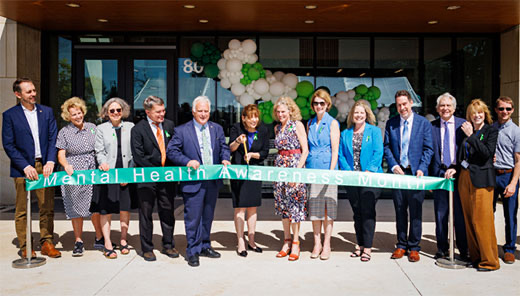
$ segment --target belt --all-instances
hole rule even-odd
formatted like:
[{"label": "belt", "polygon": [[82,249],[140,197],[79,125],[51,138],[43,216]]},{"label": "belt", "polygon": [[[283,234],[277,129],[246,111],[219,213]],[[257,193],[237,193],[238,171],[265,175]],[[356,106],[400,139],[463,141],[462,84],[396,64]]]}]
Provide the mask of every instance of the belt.
[{"label": "belt", "polygon": [[38,162],[42,162],[43,161],[42,158],[35,158],[35,161]]},{"label": "belt", "polygon": [[278,154],[281,155],[285,156],[293,154],[301,154],[301,149],[293,149],[291,150],[280,150],[279,149]]},{"label": "belt", "polygon": [[512,169],[497,169],[495,170],[498,175],[507,174],[505,173],[510,173],[514,170]]}]

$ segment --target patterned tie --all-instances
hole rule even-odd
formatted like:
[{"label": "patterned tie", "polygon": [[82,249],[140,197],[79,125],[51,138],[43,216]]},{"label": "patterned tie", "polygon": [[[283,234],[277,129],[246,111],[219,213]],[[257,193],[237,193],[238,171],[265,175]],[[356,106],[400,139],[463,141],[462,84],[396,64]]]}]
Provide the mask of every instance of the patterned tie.
[{"label": "patterned tie", "polygon": [[402,137],[401,144],[401,148],[400,161],[401,165],[405,168],[407,168],[409,164],[408,157],[409,140],[408,125],[408,121],[406,120],[405,119],[404,124]]},{"label": "patterned tie", "polygon": [[443,164],[445,164],[448,168],[451,164],[450,143],[450,136],[449,132],[448,123],[446,120],[444,123],[445,131],[444,130],[443,150],[443,155],[442,153],[443,160]]},{"label": "patterned tie", "polygon": [[206,128],[206,126],[202,126],[201,128],[202,146],[202,156],[203,164],[207,165],[211,165],[212,163],[212,158],[211,154],[209,134]]},{"label": "patterned tie", "polygon": [[160,124],[154,122],[153,124],[157,127],[157,131],[156,134],[157,140],[161,154],[161,165],[163,166],[165,165],[166,157],[165,142],[164,144],[163,134],[160,128]]}]

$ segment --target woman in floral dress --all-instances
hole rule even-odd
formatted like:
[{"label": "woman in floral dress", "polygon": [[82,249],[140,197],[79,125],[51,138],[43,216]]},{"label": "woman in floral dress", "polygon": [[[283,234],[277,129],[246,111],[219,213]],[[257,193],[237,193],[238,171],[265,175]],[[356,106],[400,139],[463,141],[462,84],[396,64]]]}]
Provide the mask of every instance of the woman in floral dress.
[{"label": "woman in floral dress", "polygon": [[[277,100],[273,109],[275,118],[280,122],[275,128],[275,147],[279,150],[275,162],[276,167],[282,167],[303,168],[305,164],[308,153],[308,147],[306,134],[304,125],[300,122],[301,118],[300,110],[293,100],[289,97],[282,97]],[[295,261],[299,259],[300,247],[299,236],[300,222],[305,220],[307,213],[306,203],[307,201],[307,193],[306,184],[302,183],[279,182],[275,182],[274,187],[275,209],[276,214],[282,216],[282,221],[284,233],[284,242],[282,250],[275,256],[279,258],[285,257],[289,254],[289,261]],[[293,233],[291,238],[291,228]]]}]

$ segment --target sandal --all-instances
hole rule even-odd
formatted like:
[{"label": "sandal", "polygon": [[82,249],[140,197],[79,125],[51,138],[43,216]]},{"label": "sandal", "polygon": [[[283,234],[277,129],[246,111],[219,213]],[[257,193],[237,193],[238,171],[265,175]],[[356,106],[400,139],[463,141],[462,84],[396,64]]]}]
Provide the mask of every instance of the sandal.
[{"label": "sandal", "polygon": [[105,249],[104,252],[104,256],[108,259],[116,259],[117,257],[117,253],[112,249],[113,250]]},{"label": "sandal", "polygon": [[120,247],[120,251],[122,255],[128,255],[130,252],[129,245],[127,244],[123,246],[122,244]]},{"label": "sandal", "polygon": [[361,251],[362,253],[362,249],[361,249],[357,246],[355,251],[351,253],[353,254],[350,255],[351,258],[356,258],[361,256],[362,255]]},{"label": "sandal", "polygon": [[[282,250],[280,251],[279,252],[276,256],[277,258],[281,258],[285,257],[291,253],[290,248],[288,251],[284,251],[282,246]],[[284,241],[284,245],[285,243],[289,243],[293,240],[291,239],[285,239]]]},{"label": "sandal", "polygon": [[290,252],[292,253],[290,254],[288,260],[291,261],[295,261],[299,259],[300,249],[299,244],[300,246],[300,242],[298,241],[293,241],[292,244],[294,245],[298,245],[298,252],[296,255],[294,252]]},{"label": "sandal", "polygon": [[360,261],[365,262],[369,262],[371,259],[371,254],[365,252],[364,251],[360,257]]}]

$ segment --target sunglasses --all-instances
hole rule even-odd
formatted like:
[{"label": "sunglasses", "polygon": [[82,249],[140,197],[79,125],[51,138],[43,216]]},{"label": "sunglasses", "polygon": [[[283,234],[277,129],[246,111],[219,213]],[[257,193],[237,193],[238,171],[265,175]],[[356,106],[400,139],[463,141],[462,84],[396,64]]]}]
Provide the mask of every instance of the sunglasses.
[{"label": "sunglasses", "polygon": [[314,106],[318,106],[318,105],[323,107],[324,106],[326,105],[326,102],[317,102],[315,101],[311,104]]},{"label": "sunglasses", "polygon": [[120,108],[116,108],[118,109],[110,109],[109,112],[113,114],[115,113],[119,113],[123,110]]},{"label": "sunglasses", "polygon": [[504,111],[504,110],[508,111],[512,111],[513,108],[511,107],[498,107],[497,109],[500,111]]}]

